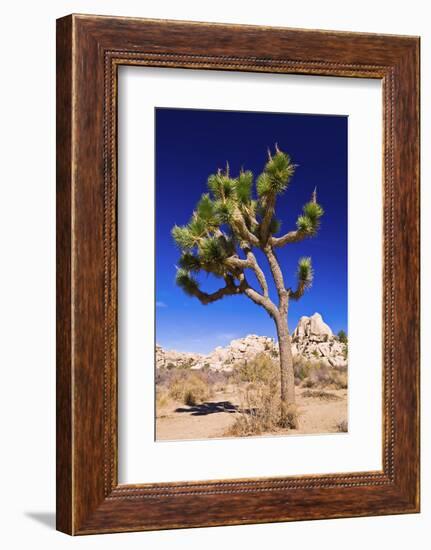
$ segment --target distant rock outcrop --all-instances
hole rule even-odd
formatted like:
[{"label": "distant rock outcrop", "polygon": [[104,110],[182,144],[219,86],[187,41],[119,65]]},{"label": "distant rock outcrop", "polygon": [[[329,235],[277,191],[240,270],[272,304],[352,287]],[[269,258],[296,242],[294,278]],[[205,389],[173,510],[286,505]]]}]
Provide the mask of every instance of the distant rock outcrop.
[{"label": "distant rock outcrop", "polygon": [[300,319],[297,326],[292,335],[292,352],[294,356],[298,354],[308,360],[313,361],[324,361],[328,366],[339,367],[347,365],[347,348],[346,344],[340,342],[337,337],[333,335],[332,331],[328,325],[323,321],[322,317],[318,312],[310,317],[303,316]]},{"label": "distant rock outcrop", "polygon": [[[166,350],[156,344],[156,364],[157,368],[163,367],[167,368],[174,367],[197,369],[207,368],[220,371],[231,371],[234,365],[250,360],[260,353],[267,353],[278,358],[278,346],[274,339],[264,336],[258,336],[252,334],[240,339],[232,340],[228,346],[215,348],[212,352],[207,355]],[[310,361],[323,362],[329,366],[338,367],[347,365],[346,353],[347,349],[346,344],[342,343],[333,334],[329,326],[325,323],[318,312],[310,317],[301,317],[292,335],[292,352],[294,356],[299,355]]]},{"label": "distant rock outcrop", "polygon": [[162,367],[169,368],[178,367],[183,368],[192,367],[204,356],[202,355],[190,352],[180,352],[173,350],[166,350],[157,344],[156,345],[155,353],[156,357],[156,367],[158,368]]},{"label": "distant rock outcrop", "polygon": [[300,318],[299,322],[292,335],[292,342],[305,339],[312,339],[316,341],[325,341],[334,336],[333,335],[332,331],[328,325],[323,321],[322,317],[319,313],[315,313],[309,317],[304,316]]},{"label": "distant rock outcrop", "polygon": [[197,369],[207,366],[215,370],[231,370],[234,365],[251,359],[261,353],[269,353],[274,354],[278,353],[278,349],[272,338],[252,334],[240,339],[232,340],[228,346],[224,347],[218,347],[212,352],[198,361],[192,368]]}]

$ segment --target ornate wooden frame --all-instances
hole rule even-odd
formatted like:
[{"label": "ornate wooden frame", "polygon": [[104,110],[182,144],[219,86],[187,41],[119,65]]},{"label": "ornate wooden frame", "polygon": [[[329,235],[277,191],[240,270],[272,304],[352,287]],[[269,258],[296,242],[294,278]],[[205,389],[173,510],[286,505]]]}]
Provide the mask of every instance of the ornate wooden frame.
[{"label": "ornate wooden frame", "polygon": [[[419,38],[413,37],[122,18],[73,15],[57,20],[57,529],[70,534],[79,534],[388,514],[419,512]],[[116,224],[117,173],[116,168],[116,113],[117,67],[124,64],[131,65],[277,73],[309,74],[381,79],[383,83],[384,121],[384,171],[383,360],[383,471],[202,482],[118,485],[117,475]]]}]

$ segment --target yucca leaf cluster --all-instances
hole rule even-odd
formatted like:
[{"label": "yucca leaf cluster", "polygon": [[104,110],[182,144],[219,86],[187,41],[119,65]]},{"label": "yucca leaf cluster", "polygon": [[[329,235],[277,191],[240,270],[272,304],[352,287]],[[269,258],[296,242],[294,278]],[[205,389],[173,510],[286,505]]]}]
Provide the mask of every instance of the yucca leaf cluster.
[{"label": "yucca leaf cluster", "polygon": [[190,272],[186,269],[182,268],[178,268],[176,275],[176,282],[179,287],[181,287],[184,292],[188,295],[192,296],[198,288],[198,283],[195,278],[191,276]]},{"label": "yucca leaf cluster", "polygon": [[312,262],[310,257],[301,257],[298,263],[297,274],[298,281],[306,288],[308,288],[312,285],[313,277],[313,273]]},{"label": "yucca leaf cluster", "polygon": [[294,174],[296,166],[292,163],[289,155],[280,151],[277,146],[276,152],[273,157],[269,151],[269,159],[265,166],[263,173],[257,178],[257,191],[259,197],[264,198],[273,195],[278,195],[282,193],[286,190],[291,179]]},{"label": "yucca leaf cluster", "polygon": [[303,206],[303,213],[298,217],[297,222],[297,226],[298,230],[302,232],[311,236],[316,234],[320,226],[320,220],[324,213],[323,208],[316,202],[310,201]]}]

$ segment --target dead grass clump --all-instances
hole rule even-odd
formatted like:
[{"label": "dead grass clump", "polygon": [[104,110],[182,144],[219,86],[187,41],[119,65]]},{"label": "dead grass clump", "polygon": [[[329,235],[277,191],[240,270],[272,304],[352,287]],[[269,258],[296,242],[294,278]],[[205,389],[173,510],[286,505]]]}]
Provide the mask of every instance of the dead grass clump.
[{"label": "dead grass clump", "polygon": [[310,361],[298,356],[294,360],[295,384],[307,388],[321,388],[346,389],[348,385],[347,372],[347,367],[330,367],[326,361]]},{"label": "dead grass clump", "polygon": [[298,385],[309,376],[309,372],[312,367],[312,363],[297,355],[293,360],[295,383]]},{"label": "dead grass clump", "polygon": [[267,432],[275,432],[282,428],[297,428],[297,411],[292,408],[281,414],[281,408],[279,378],[279,362],[265,354],[261,354],[242,365],[236,365],[234,378],[237,382],[241,395],[241,403],[240,412],[236,416],[236,420],[225,435],[234,436],[246,436],[257,435]]},{"label": "dead grass clump", "polygon": [[347,368],[345,367],[341,367],[337,368],[333,368],[333,380],[332,382],[336,389],[347,389],[348,385]]},{"label": "dead grass clump", "polygon": [[157,388],[156,391],[156,404],[157,410],[158,410],[166,406],[169,402],[169,394],[167,390],[162,388]]},{"label": "dead grass clump", "polygon": [[338,401],[342,399],[342,398],[330,392],[322,390],[306,390],[302,392],[302,397],[315,398],[320,399],[326,401]]},{"label": "dead grass clump", "polygon": [[185,376],[180,376],[172,381],[169,387],[168,393],[170,398],[174,400],[179,401],[189,406],[193,406],[207,400],[211,395],[211,389],[207,383],[199,373],[193,372],[189,373]]},{"label": "dead grass clump", "polygon": [[304,381],[303,385],[310,388],[319,387],[326,387],[331,386],[333,379],[332,367],[330,367],[324,362],[318,362],[313,365],[310,370],[308,378]]}]

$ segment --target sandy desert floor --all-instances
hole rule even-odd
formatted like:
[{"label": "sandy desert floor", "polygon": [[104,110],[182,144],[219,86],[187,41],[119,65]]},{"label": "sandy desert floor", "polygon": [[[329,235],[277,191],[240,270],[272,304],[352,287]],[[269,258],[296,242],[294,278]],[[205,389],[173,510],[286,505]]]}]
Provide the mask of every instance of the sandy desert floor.
[{"label": "sandy desert floor", "polygon": [[[234,390],[215,393],[213,398],[199,405],[189,406],[176,402],[171,402],[159,410],[156,422],[156,440],[163,440],[206,439],[226,437],[226,431],[234,422],[237,415],[240,401],[239,395]],[[296,397],[299,415],[299,428],[295,430],[280,430],[276,432],[262,434],[263,436],[276,435],[290,435],[340,432],[340,423],[347,422],[347,389],[337,390],[333,389],[324,391],[301,389],[297,388]]]}]

